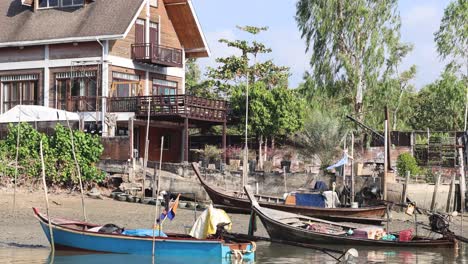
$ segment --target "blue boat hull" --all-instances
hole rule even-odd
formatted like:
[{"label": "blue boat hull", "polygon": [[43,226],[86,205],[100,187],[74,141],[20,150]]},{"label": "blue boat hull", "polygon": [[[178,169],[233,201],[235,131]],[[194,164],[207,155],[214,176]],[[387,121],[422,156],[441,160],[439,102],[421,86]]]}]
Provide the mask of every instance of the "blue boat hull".
[{"label": "blue boat hull", "polygon": [[[83,231],[54,224],[53,223],[52,228],[55,248],[60,249],[79,250],[84,251],[144,255],[152,256],[153,242],[152,237],[139,237],[114,234],[109,234]],[[213,239],[200,240],[192,238],[184,238],[156,237],[155,242],[155,257],[158,259],[182,258],[212,260],[230,259],[237,256],[237,251],[230,247],[237,244],[226,244],[221,240],[211,240]],[[247,261],[252,261],[255,257],[255,250],[253,244],[248,244],[242,252],[242,258]],[[48,223],[38,215],[42,228],[50,244],[51,242]]]}]

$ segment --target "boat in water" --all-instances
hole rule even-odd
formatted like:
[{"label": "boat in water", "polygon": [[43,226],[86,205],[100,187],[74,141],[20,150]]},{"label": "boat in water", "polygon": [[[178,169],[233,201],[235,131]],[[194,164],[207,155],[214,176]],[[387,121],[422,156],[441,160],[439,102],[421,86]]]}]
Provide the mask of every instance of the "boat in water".
[{"label": "boat in water", "polygon": [[272,241],[300,246],[304,245],[331,244],[338,245],[396,247],[451,247],[455,246],[455,239],[450,236],[443,236],[437,239],[428,237],[412,236],[411,231],[405,230],[396,234],[386,234],[384,228],[377,226],[336,223],[324,220],[281,211],[267,208],[265,208],[259,204],[252,193],[246,188],[246,192],[251,202],[253,213],[258,216],[266,229]]},{"label": "boat in water", "polygon": [[[59,218],[50,219],[53,237],[54,245],[57,250],[67,250],[93,252],[128,254],[151,256],[153,251],[153,236],[130,235],[112,232],[111,233],[98,231],[101,225],[94,224],[78,221]],[[210,260],[209,263],[225,263],[220,261],[224,259],[237,259],[242,258],[245,262],[253,261],[255,257],[256,244],[252,242],[244,242],[240,243],[233,241],[227,242],[223,239],[217,238],[198,239],[184,234],[166,234],[161,237],[157,229],[155,239],[155,259],[167,259],[171,258],[178,259],[197,259]],[[42,228],[48,240],[51,244],[51,238],[49,230],[49,222],[47,217],[39,212],[38,208],[33,208],[34,214],[39,221]]]},{"label": "boat in water", "polygon": [[[381,218],[385,215],[387,207],[384,205],[356,208],[343,207],[337,208],[329,208],[313,206],[306,206],[287,204],[285,199],[279,197],[260,195],[254,195],[258,202],[263,207],[308,216],[315,217],[342,222],[351,222],[373,224],[380,224],[385,219]],[[193,170],[215,206],[234,212],[243,213],[251,213],[251,204],[244,192],[225,191],[217,190],[206,183],[201,174],[197,163],[192,163]]]}]

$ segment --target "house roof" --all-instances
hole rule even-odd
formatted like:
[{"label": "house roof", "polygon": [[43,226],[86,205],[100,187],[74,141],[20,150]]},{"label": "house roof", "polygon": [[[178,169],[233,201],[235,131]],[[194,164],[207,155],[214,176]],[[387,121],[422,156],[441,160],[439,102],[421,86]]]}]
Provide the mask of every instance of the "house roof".
[{"label": "house roof", "polygon": [[184,47],[186,53],[186,57],[191,57],[195,58],[202,57],[206,57],[210,56],[210,51],[196,14],[195,10],[190,0],[163,0],[169,17],[171,20],[180,41]]},{"label": "house roof", "polygon": [[44,9],[33,12],[32,8],[27,6],[23,5],[21,0],[12,0],[14,1],[0,0],[0,46],[22,46],[47,43],[71,42],[95,40],[96,38],[103,39],[116,39],[123,38],[130,27],[134,19],[144,6],[144,0],[100,0],[90,3],[84,8],[76,8]]}]

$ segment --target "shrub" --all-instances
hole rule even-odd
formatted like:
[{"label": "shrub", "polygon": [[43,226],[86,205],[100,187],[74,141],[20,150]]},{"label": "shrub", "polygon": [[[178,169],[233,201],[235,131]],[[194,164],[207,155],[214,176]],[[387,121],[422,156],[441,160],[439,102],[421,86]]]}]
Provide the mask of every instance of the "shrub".
[{"label": "shrub", "polygon": [[[40,145],[40,141],[43,140],[43,148],[46,176],[49,182],[55,184],[74,185],[78,183],[78,176],[72,150],[70,131],[66,128],[59,124],[55,128],[53,136],[49,137],[33,128],[30,124],[26,123],[19,124],[20,138],[20,142],[18,150],[18,176],[31,179],[41,177]],[[98,137],[78,131],[73,131],[76,157],[79,164],[83,182],[101,182],[106,175],[95,167],[95,163],[99,161],[103,148]],[[5,140],[0,142],[0,159],[3,161],[0,170],[8,176],[13,177],[15,170],[15,163],[18,129],[18,125],[14,125],[10,124],[8,134]]]},{"label": "shrub", "polygon": [[408,171],[410,172],[412,176],[414,176],[420,173],[421,169],[420,168],[417,164],[416,159],[409,153],[403,153],[398,156],[397,163],[398,174],[401,176],[405,176]]}]

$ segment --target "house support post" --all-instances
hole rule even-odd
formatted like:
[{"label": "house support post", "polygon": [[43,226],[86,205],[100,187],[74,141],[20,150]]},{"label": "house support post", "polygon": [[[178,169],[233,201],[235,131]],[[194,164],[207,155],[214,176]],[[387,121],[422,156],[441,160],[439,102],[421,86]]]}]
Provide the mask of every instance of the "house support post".
[{"label": "house support post", "polygon": [[188,162],[189,150],[189,119],[187,118],[185,118],[184,123],[184,158],[184,162]]}]

